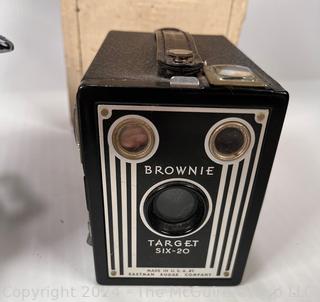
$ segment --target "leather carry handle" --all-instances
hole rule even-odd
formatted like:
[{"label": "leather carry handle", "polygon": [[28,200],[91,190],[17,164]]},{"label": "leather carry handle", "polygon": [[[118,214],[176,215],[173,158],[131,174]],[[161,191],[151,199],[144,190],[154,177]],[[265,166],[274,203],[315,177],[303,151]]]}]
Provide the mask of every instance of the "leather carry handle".
[{"label": "leather carry handle", "polygon": [[194,75],[201,71],[203,66],[203,62],[197,50],[193,37],[189,33],[173,28],[163,28],[155,31],[157,47],[157,60],[160,74],[169,77],[175,75],[187,76]]}]

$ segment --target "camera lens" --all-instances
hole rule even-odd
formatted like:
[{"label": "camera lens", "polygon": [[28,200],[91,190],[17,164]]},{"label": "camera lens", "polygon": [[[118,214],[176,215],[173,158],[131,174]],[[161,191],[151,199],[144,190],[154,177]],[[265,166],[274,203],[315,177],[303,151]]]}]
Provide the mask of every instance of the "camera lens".
[{"label": "camera lens", "polygon": [[197,187],[185,182],[172,182],[157,188],[150,194],[145,205],[145,213],[152,228],[163,234],[174,236],[186,234],[194,230],[203,222],[207,209],[207,200],[204,194]]},{"label": "camera lens", "polygon": [[215,129],[212,134],[210,138],[210,150],[213,155],[219,160],[228,161],[237,159],[241,157],[248,149],[250,145],[250,133],[247,127],[243,124],[239,122],[226,122]]},{"label": "camera lens", "polygon": [[152,210],[155,215],[161,219],[168,222],[179,222],[184,221],[188,219],[196,212],[197,208],[197,202],[195,194],[191,191],[179,186],[174,186],[169,189],[168,188],[157,194],[153,201]]},{"label": "camera lens", "polygon": [[117,125],[113,132],[112,138],[113,144],[117,152],[124,157],[130,159],[138,159],[142,158],[146,156],[151,152],[154,145],[155,137],[152,129],[147,123],[142,120],[135,118],[128,118]]}]

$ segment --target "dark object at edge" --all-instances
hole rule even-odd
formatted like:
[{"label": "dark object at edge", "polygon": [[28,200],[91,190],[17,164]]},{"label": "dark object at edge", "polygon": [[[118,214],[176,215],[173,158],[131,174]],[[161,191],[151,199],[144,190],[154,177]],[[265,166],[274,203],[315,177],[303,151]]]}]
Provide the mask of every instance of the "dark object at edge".
[{"label": "dark object at edge", "polygon": [[0,53],[2,53],[9,52],[14,50],[14,44],[9,40],[3,36],[0,35]]}]

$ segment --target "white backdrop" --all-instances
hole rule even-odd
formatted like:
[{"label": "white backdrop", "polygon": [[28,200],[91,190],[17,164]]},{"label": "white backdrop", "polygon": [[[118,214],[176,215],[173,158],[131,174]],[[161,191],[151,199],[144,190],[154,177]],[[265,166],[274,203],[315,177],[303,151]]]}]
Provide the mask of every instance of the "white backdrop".
[{"label": "white backdrop", "polygon": [[291,98],[288,112],[262,212],[249,258],[242,285],[234,288],[201,288],[123,287],[99,287],[95,282],[91,248],[85,244],[87,229],[82,174],[78,153],[74,143],[68,116],[68,107],[58,0],[1,0],[0,5],[0,33],[15,41],[16,50],[10,54],[0,54],[0,272],[0,301],[78,301],[82,300],[121,301],[195,301],[293,301],[317,301],[320,294],[320,264],[319,179],[320,161],[318,157],[320,120],[319,90],[320,84],[320,2],[316,0],[251,0],[239,45],[242,50],[282,84],[290,92]]},{"label": "white backdrop", "polygon": [[259,64],[264,69],[281,82],[281,80],[300,80],[319,79],[320,75],[320,40],[319,36],[320,32],[320,0],[314,0],[303,1],[299,0],[249,0],[249,4],[247,16],[243,29],[239,45],[242,50]]}]

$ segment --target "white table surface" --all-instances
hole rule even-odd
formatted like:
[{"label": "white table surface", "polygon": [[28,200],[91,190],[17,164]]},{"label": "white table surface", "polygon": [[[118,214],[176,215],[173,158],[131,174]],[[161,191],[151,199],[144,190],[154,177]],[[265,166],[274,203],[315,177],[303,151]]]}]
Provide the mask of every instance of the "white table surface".
[{"label": "white table surface", "polygon": [[87,216],[82,179],[82,169],[69,120],[66,90],[0,92],[0,291],[0,301],[151,301],[256,301],[319,301],[320,289],[320,163],[319,154],[320,106],[319,97],[320,81],[284,81],[283,85],[291,94],[291,100],[265,200],[249,257],[242,284],[236,287],[102,287],[95,282],[92,249],[86,244],[87,228]]}]

